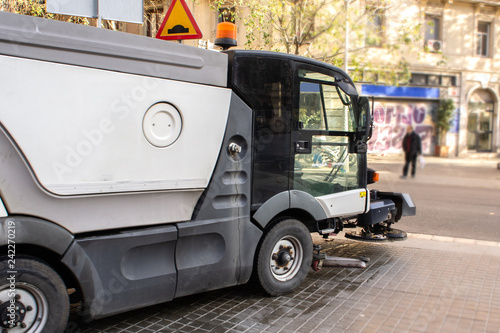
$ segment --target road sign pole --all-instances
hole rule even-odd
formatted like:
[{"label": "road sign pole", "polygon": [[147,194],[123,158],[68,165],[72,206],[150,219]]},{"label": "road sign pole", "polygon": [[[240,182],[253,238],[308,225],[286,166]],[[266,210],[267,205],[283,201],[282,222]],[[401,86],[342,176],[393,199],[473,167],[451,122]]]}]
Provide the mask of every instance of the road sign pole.
[{"label": "road sign pole", "polygon": [[100,4],[100,0],[97,0],[97,27],[100,28],[101,28],[102,22],[101,15]]}]

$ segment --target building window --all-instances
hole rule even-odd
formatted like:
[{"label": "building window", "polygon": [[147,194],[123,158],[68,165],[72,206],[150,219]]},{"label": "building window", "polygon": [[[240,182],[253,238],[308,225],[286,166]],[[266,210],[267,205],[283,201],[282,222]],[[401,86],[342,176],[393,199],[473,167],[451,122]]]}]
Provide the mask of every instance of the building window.
[{"label": "building window", "polygon": [[437,16],[426,15],[425,22],[426,20],[425,29],[425,41],[427,42],[431,40],[441,40],[441,33],[440,28],[441,18]]},{"label": "building window", "polygon": [[489,51],[490,35],[491,27],[491,23],[487,22],[478,22],[477,33],[477,46],[476,55],[486,57],[490,56]]},{"label": "building window", "polygon": [[381,46],[383,41],[384,16],[380,10],[377,10],[371,14],[368,20],[366,29],[366,33],[365,42],[367,46]]},{"label": "building window", "polygon": [[230,22],[235,23],[235,8],[233,7],[223,7],[218,10],[218,23],[225,22]]},{"label": "building window", "polygon": [[411,84],[415,86],[426,86],[427,84],[427,78],[428,76],[424,74],[414,74],[412,73],[410,81]]},{"label": "building window", "polygon": [[480,152],[487,152],[492,151],[493,123],[493,103],[486,104],[474,103],[469,103],[467,142],[467,146],[469,150],[474,150]]},{"label": "building window", "polygon": [[457,80],[456,76],[442,75],[436,75],[416,73],[412,73],[411,76],[410,84],[414,86],[420,86],[443,87],[453,87],[457,86]]},{"label": "building window", "polygon": [[426,15],[425,22],[425,50],[428,52],[442,52],[442,45],[441,38],[442,40],[441,29],[441,17],[436,16]]},{"label": "building window", "polygon": [[442,86],[448,87],[457,86],[457,81],[455,76],[441,76],[441,86]]},{"label": "building window", "polygon": [[155,8],[151,9],[148,9],[145,13],[145,20],[146,36],[153,37],[155,37],[161,25],[163,18],[163,8]]},{"label": "building window", "polygon": [[474,92],[469,101],[468,106],[467,129],[467,148],[470,150],[480,152],[491,152],[493,147],[494,112],[495,106],[494,96],[488,91],[479,89]]}]

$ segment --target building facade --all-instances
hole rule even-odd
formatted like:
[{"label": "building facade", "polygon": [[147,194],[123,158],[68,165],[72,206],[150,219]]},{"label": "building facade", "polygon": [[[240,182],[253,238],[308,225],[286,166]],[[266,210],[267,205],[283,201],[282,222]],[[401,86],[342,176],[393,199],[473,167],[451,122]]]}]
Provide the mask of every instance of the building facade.
[{"label": "building facade", "polygon": [[[385,33],[390,34],[398,29],[398,24],[404,19],[420,23],[422,40],[417,50],[403,55],[411,73],[411,79],[408,85],[396,87],[360,83],[361,89],[364,94],[377,96],[377,104],[374,110],[375,114],[376,132],[371,147],[373,151],[398,151],[406,124],[412,124],[422,137],[424,153],[432,154],[437,143],[434,125],[435,115],[440,99],[452,99],[455,103],[456,108],[451,127],[446,138],[446,144],[450,147],[449,156],[486,155],[496,156],[500,149],[499,120],[500,64],[499,42],[500,8],[500,1],[436,0],[404,2],[404,6],[391,8],[403,14],[392,20],[390,13],[386,13]],[[371,48],[372,57],[382,66],[398,60],[388,55],[384,49]]]}]

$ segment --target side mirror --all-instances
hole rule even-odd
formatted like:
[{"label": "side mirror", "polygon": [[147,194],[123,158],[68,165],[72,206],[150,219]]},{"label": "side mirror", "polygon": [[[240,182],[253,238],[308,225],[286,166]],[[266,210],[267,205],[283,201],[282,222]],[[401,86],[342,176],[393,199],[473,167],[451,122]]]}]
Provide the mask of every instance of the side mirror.
[{"label": "side mirror", "polygon": [[371,139],[373,132],[373,120],[372,113],[374,109],[374,103],[375,99],[373,95],[371,98],[372,102],[371,108],[368,109],[368,113],[367,136],[367,140],[365,141],[369,141]]},{"label": "side mirror", "polygon": [[370,100],[366,97],[359,97],[358,100],[357,128],[354,139],[350,146],[350,153],[367,153],[367,142],[372,134],[372,118],[370,110]]},{"label": "side mirror", "polygon": [[372,121],[370,109],[370,102],[368,98],[366,97],[360,97],[358,101],[359,112],[358,117],[358,133],[361,132],[367,137],[369,137],[371,133],[371,123]]}]

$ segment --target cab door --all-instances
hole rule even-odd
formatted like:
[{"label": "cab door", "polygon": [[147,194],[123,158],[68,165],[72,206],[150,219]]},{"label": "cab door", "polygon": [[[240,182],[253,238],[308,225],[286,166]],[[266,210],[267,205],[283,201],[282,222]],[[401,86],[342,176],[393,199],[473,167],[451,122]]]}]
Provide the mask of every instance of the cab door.
[{"label": "cab door", "polygon": [[296,72],[296,81],[294,85],[294,116],[297,120],[292,133],[293,175],[291,188],[306,192],[315,197],[320,203],[329,217],[351,216],[366,211],[367,193],[365,186],[366,160],[366,154],[359,154],[351,153],[353,144],[356,138],[358,115],[357,103],[358,97],[355,88],[342,82],[342,74],[309,65],[297,65]]}]

